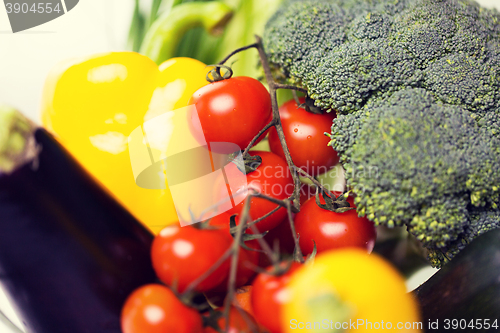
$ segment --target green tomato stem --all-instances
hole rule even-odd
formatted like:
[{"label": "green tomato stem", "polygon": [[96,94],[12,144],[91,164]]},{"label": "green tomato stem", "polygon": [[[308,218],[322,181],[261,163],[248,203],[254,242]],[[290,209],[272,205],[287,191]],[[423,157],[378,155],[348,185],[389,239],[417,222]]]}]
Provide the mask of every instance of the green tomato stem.
[{"label": "green tomato stem", "polygon": [[149,57],[158,64],[174,56],[175,51],[184,34],[190,29],[197,26],[202,26],[211,34],[217,35],[221,33],[223,28],[231,18],[233,13],[230,7],[221,2],[215,1],[209,2],[193,2],[180,4],[172,8],[172,10],[165,13],[158,18],[147,32],[141,48],[141,53]]}]

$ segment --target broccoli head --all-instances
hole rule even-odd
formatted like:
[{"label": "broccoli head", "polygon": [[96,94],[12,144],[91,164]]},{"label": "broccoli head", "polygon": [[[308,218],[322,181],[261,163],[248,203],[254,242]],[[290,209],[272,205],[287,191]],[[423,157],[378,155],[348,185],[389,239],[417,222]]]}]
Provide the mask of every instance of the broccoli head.
[{"label": "broccoli head", "polygon": [[[421,88],[398,91],[385,99],[366,105],[363,111],[340,116],[333,124],[331,142],[341,155],[350,157],[344,163],[348,184],[357,195],[355,200],[359,214],[365,215],[376,223],[391,227],[406,225],[409,231],[428,248],[446,253],[450,259],[456,252],[447,249],[459,239],[470,240],[476,229],[482,231],[486,228],[478,228],[472,225],[471,211],[484,207],[496,208],[499,201],[500,167],[500,141],[487,129],[481,126],[470,116],[470,112],[461,107],[437,102],[431,93]],[[495,227],[500,224],[500,220],[490,226]],[[345,139],[351,133],[355,138]]]},{"label": "broccoli head", "polygon": [[339,154],[346,173],[347,184],[355,192],[358,214],[367,216],[377,224],[390,227],[405,226],[428,250],[432,265],[439,266],[450,259],[477,235],[500,226],[500,83],[500,12],[482,8],[474,2],[466,0],[287,0],[268,23],[264,36],[264,46],[272,67],[282,72],[288,82],[305,87],[317,106],[339,114],[333,123],[330,144]]},{"label": "broccoli head", "polygon": [[498,68],[498,44],[500,40],[500,13],[482,8],[474,2],[465,0],[342,0],[287,0],[268,23],[264,35],[264,47],[272,65],[283,72],[290,82],[305,87],[318,106],[344,114],[359,111],[370,99],[378,99],[402,89],[420,87],[431,90],[440,101],[459,105],[474,113],[484,113],[498,106],[500,99],[498,87],[500,80]]}]

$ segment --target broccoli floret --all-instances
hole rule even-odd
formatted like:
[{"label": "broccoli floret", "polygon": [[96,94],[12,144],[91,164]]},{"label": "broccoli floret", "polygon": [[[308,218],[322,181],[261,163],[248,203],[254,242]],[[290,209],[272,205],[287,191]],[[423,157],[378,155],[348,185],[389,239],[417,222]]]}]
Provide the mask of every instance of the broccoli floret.
[{"label": "broccoli floret", "polygon": [[473,117],[480,117],[492,110],[497,109],[500,105],[500,90],[497,83],[500,82],[500,73],[498,65],[487,62],[464,53],[450,55],[435,62],[426,69],[424,73],[425,78],[422,85],[426,89],[434,94],[437,98],[443,102],[464,107],[471,111]]},{"label": "broccoli floret", "polygon": [[305,87],[317,106],[338,113],[333,123],[330,144],[339,154],[346,173],[347,184],[356,194],[358,213],[372,219],[376,224],[388,226],[404,226],[429,249],[429,256],[433,265],[438,266],[450,259],[478,234],[499,226],[500,182],[500,13],[481,7],[472,0],[286,0],[274,17],[268,22],[264,36],[264,47],[273,68],[281,71],[288,82]]},{"label": "broccoli floret", "polygon": [[390,227],[406,225],[409,231],[427,247],[450,253],[448,257],[452,257],[455,252],[448,250],[449,244],[454,244],[467,229],[469,222],[469,210],[484,206],[495,207],[499,201],[500,167],[500,140],[488,129],[479,125],[473,118],[470,112],[461,107],[437,102],[431,93],[420,88],[400,90],[383,100],[366,105],[363,111],[338,117],[333,124],[331,145],[342,155],[348,185],[357,195],[355,200],[359,214],[366,216],[377,224]]},{"label": "broccoli floret", "polygon": [[462,234],[454,241],[448,244],[446,248],[430,247],[428,249],[429,259],[432,265],[438,267],[447,262],[463,249],[476,237],[486,232],[500,227],[500,210],[490,208],[484,209],[478,209],[470,211],[468,218],[468,222]]},{"label": "broccoli floret", "polygon": [[[395,47],[386,46],[379,40],[340,45],[335,52],[330,54],[328,59],[318,62],[314,76],[306,76],[303,82],[308,88],[308,92],[311,98],[315,99],[317,106],[327,109],[333,107],[341,112],[346,113],[360,110],[369,98],[381,97],[407,86],[417,86],[422,77],[421,73],[410,60],[410,56],[405,50]],[[318,75],[322,75],[325,79],[317,84]],[[338,88],[332,90],[332,85]]]},{"label": "broccoli floret", "polygon": [[[485,112],[499,104],[500,96],[491,93],[491,87],[498,84],[498,64],[488,66],[487,61],[494,53],[494,58],[498,58],[498,48],[494,44],[500,41],[500,15],[497,11],[481,8],[475,2],[463,0],[407,0],[403,1],[365,0],[288,0],[268,23],[264,35],[264,46],[272,65],[282,71],[291,83],[302,85],[316,101],[317,106],[344,114],[358,111],[371,99],[379,99],[387,94],[403,89],[417,87],[427,88],[435,84],[443,84],[433,90],[438,98],[453,100],[452,94],[458,90],[465,96],[463,102],[470,111]],[[474,74],[468,82],[454,77],[461,70],[460,66]],[[455,83],[454,89],[447,89],[446,84]],[[459,90],[455,85],[464,85]],[[457,65],[449,64],[453,60]],[[493,46],[493,51],[487,52]]]},{"label": "broccoli floret", "polygon": [[481,127],[490,132],[490,134],[497,138],[498,139],[500,139],[500,113],[496,112],[489,112],[482,118],[478,122]]},{"label": "broccoli floret", "polygon": [[[316,67],[313,59],[321,58],[322,54],[328,53],[343,43],[346,38],[344,26],[347,24],[344,11],[339,6],[334,3],[330,3],[318,2],[314,4],[295,2],[291,5],[295,8],[294,17],[288,17],[286,7],[281,7],[274,16],[274,24],[267,27],[267,35],[275,36],[280,39],[278,43],[268,44],[265,51],[274,53],[272,61],[280,64],[282,70],[288,73],[291,68],[295,68],[298,63],[304,60],[302,71],[305,74],[309,73]],[[315,19],[311,21],[311,11],[313,11]],[[290,79],[300,80],[299,75]],[[310,33],[304,34],[298,33],[308,31]]]}]

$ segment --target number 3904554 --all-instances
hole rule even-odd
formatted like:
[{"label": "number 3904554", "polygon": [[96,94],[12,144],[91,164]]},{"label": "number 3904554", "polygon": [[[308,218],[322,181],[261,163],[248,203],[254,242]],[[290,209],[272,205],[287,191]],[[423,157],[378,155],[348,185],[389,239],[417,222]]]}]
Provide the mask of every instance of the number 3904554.
[{"label": "number 3904554", "polygon": [[59,13],[63,10],[60,7],[60,3],[40,3],[31,5],[27,3],[7,3],[5,4],[8,14],[13,13],[35,13],[39,14],[46,13],[50,13],[54,12]]}]

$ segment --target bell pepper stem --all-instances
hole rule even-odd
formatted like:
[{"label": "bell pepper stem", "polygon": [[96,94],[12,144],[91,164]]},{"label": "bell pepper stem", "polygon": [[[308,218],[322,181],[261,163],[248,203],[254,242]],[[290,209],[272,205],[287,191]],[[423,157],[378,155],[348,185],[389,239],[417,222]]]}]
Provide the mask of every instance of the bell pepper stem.
[{"label": "bell pepper stem", "polygon": [[9,174],[17,168],[33,159],[36,155],[36,149],[33,138],[33,133],[36,127],[35,125],[14,108],[0,104],[0,174]]},{"label": "bell pepper stem", "polygon": [[151,25],[155,22],[159,15],[160,9],[160,7],[162,12],[169,12],[173,9],[172,8],[176,6],[182,2],[182,0],[153,0],[151,7],[150,15],[148,19],[147,28],[151,27]]},{"label": "bell pepper stem", "polygon": [[232,17],[232,12],[231,8],[222,2],[214,1],[208,2],[193,2],[180,4],[172,8],[172,10],[160,16],[153,24],[146,34],[141,49],[141,53],[149,57],[159,65],[165,60],[173,57],[179,43],[186,32],[190,29],[197,26],[202,26],[211,34],[216,35],[222,33],[222,29]]},{"label": "bell pepper stem", "polygon": [[181,4],[172,8],[172,10],[160,16],[147,32],[142,45],[141,53],[149,57],[158,64],[161,64],[163,61],[173,57],[176,49],[183,36],[188,30],[197,26],[202,26],[211,34],[217,35],[221,33],[223,28],[231,18],[233,13],[230,7],[221,2],[214,1],[208,2],[190,2]]},{"label": "bell pepper stem", "polygon": [[[148,19],[147,26],[148,29],[158,17],[159,9],[162,3],[162,0],[153,0],[151,7],[150,15]],[[168,6],[167,7],[169,11],[173,6],[174,1],[173,0],[169,0]]]}]

